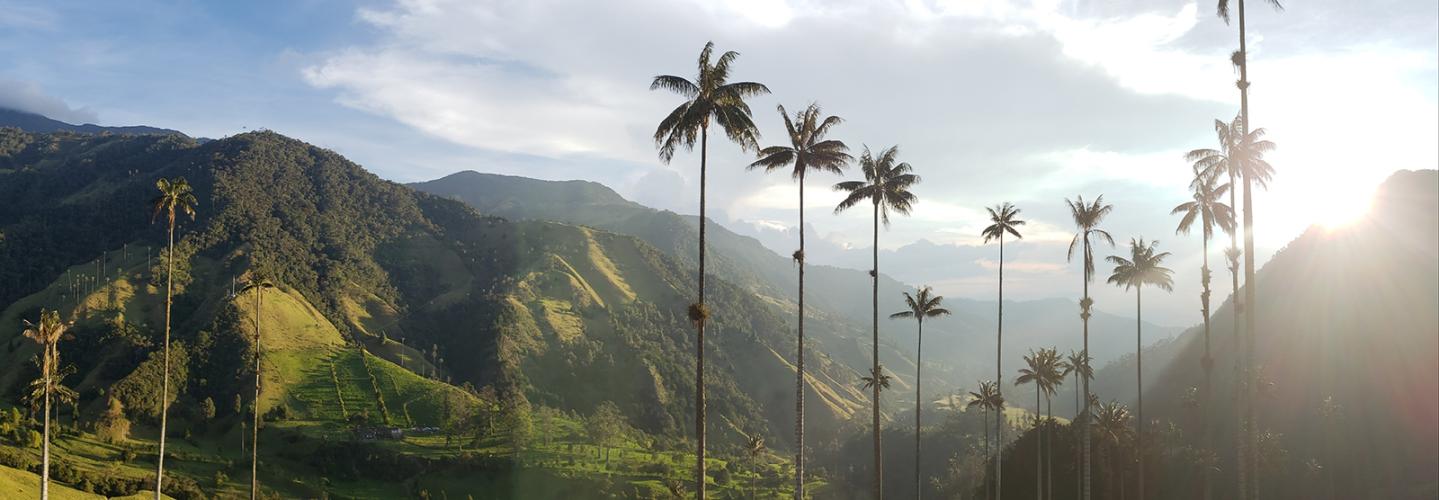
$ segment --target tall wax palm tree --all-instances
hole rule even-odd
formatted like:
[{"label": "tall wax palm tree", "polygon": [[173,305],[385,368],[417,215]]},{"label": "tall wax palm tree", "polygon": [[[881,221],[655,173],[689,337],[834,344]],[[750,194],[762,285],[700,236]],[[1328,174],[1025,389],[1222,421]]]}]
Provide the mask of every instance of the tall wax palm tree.
[{"label": "tall wax palm tree", "polygon": [[1057,373],[1057,355],[1053,354],[1051,349],[1042,349],[1037,352],[1033,350],[1022,358],[1027,366],[1018,371],[1019,375],[1015,381],[1015,385],[1035,384],[1036,403],[1034,425],[1036,440],[1036,485],[1037,499],[1043,500],[1044,496],[1044,464],[1042,460],[1044,455],[1043,438],[1043,424],[1041,420],[1043,414],[1042,397],[1052,391],[1052,381],[1058,378]]},{"label": "tall wax palm tree", "polygon": [[[1002,360],[1003,303],[1004,235],[1008,233],[1018,239],[1023,238],[1016,228],[1027,223],[1018,218],[1020,210],[1007,201],[992,208],[987,208],[992,223],[981,232],[986,244],[993,240],[997,240],[999,244],[999,287],[996,357],[996,388],[1002,392],[997,383],[1003,379]],[[997,492],[1002,488],[1002,473],[1001,466],[1002,460],[996,458],[994,466],[995,479]],[[1003,443],[1003,430],[1002,421],[997,419],[995,423],[996,429],[996,441]],[[998,451],[1002,455],[1002,446]],[[1002,497],[1001,491],[996,497]]]},{"label": "tall wax palm tree", "polygon": [[254,385],[255,393],[252,405],[253,429],[251,450],[252,454],[252,470],[250,499],[255,500],[259,498],[259,492],[257,468],[258,460],[258,434],[260,429],[259,408],[261,381],[260,362],[262,353],[261,320],[263,290],[274,288],[274,284],[270,281],[255,275],[242,289],[240,293],[255,291],[254,336],[254,363],[253,367],[255,378]]},{"label": "tall wax palm tree", "polygon": [[804,180],[809,171],[842,174],[844,169],[853,158],[848,154],[848,148],[842,141],[825,139],[829,129],[843,121],[839,116],[822,117],[822,111],[818,103],[812,103],[795,114],[793,120],[781,104],[776,108],[783,118],[791,144],[766,147],[759,152],[760,158],[750,165],[749,169],[764,168],[767,173],[790,167],[791,176],[799,183],[799,250],[794,253],[794,259],[798,266],[798,326],[796,364],[796,421],[795,498],[804,499],[804,397],[805,375],[804,296],[805,249],[804,238]]},{"label": "tall wax palm tree", "polygon": [[[887,228],[890,224],[889,215],[891,211],[901,215],[908,215],[918,198],[908,190],[920,181],[910,164],[897,161],[898,146],[893,146],[874,156],[866,145],[860,159],[860,166],[865,180],[840,182],[834,186],[835,190],[849,193],[835,209],[835,214],[851,208],[866,200],[873,205],[873,266],[871,270],[873,319],[872,330],[872,373],[880,373],[878,342],[878,238],[881,221]],[[880,410],[880,386],[876,383],[873,388],[873,432],[875,475],[875,500],[882,500],[883,467],[881,453]]]},{"label": "tall wax palm tree", "polygon": [[746,446],[746,450],[755,473],[750,482],[751,498],[753,499],[756,493],[755,480],[759,475],[759,470],[758,465],[759,459],[766,449],[763,437],[757,433],[753,433],[747,439]]},{"label": "tall wax palm tree", "polygon": [[1063,361],[1055,348],[1044,349],[1044,358],[1043,383],[1039,386],[1044,390],[1047,420],[1044,430],[1046,481],[1046,498],[1052,500],[1054,495],[1053,480],[1053,455],[1052,450],[1053,432],[1056,427],[1056,422],[1053,417],[1052,400],[1065,376],[1061,369]]},{"label": "tall wax palm tree", "polygon": [[[1240,315],[1244,318],[1246,366],[1240,385],[1244,386],[1245,414],[1242,419],[1245,428],[1239,471],[1241,498],[1254,496],[1257,480],[1254,413],[1255,368],[1253,319],[1254,287],[1246,286],[1242,302],[1238,294],[1239,257],[1243,255],[1245,283],[1250,284],[1253,276],[1251,192],[1250,187],[1255,183],[1264,188],[1273,174],[1273,167],[1264,159],[1264,155],[1276,148],[1273,142],[1263,139],[1267,132],[1261,127],[1245,133],[1245,126],[1242,114],[1229,124],[1215,119],[1215,130],[1221,149],[1196,149],[1185,155],[1203,175],[1214,177],[1226,174],[1229,178],[1230,212],[1234,212],[1236,183],[1242,181],[1244,188],[1244,219],[1245,249],[1240,253],[1234,235],[1238,230],[1231,232],[1231,247],[1227,253],[1233,282],[1233,298],[1236,304],[1235,327],[1236,351],[1239,345]],[[1237,356],[1235,372],[1239,372],[1239,360]]]},{"label": "tall wax palm tree", "polygon": [[[1067,260],[1072,261],[1077,246],[1082,246],[1083,274],[1083,297],[1080,303],[1083,328],[1082,352],[1089,353],[1088,344],[1088,323],[1093,302],[1088,293],[1088,284],[1093,280],[1094,272],[1093,243],[1106,242],[1113,248],[1114,242],[1110,234],[1099,226],[1112,211],[1114,206],[1103,203],[1103,195],[1098,196],[1092,203],[1086,203],[1081,195],[1074,201],[1065,199],[1077,231],[1068,249]],[[1082,423],[1082,449],[1083,455],[1082,466],[1083,500],[1089,500],[1092,494],[1091,481],[1092,462],[1091,455],[1091,434],[1089,430],[1089,419]],[[1089,403],[1091,393],[1088,380],[1083,380],[1083,391],[1086,395],[1084,413],[1089,413],[1091,405]]]},{"label": "tall wax palm tree", "polygon": [[40,356],[41,376],[43,387],[43,411],[42,466],[40,496],[42,500],[48,499],[50,477],[49,473],[50,457],[50,433],[51,397],[54,392],[56,381],[55,377],[59,362],[59,356],[57,346],[59,341],[70,337],[66,332],[70,325],[61,321],[58,311],[41,309],[38,325],[25,320],[24,336],[33,340],[42,346],[42,352]]},{"label": "tall wax palm tree", "polygon": [[[1108,403],[1091,405],[1096,408],[1095,419],[1096,432],[1101,438],[1101,444],[1110,443],[1105,447],[1112,451],[1107,455],[1114,455],[1123,445],[1123,441],[1129,434],[1131,430],[1130,424],[1131,414],[1126,406],[1114,401]],[[1107,467],[1113,474],[1120,468],[1111,463],[1111,467]],[[1111,480],[1105,482],[1112,485],[1116,482]],[[1110,494],[1105,498],[1112,498],[1116,495]]]},{"label": "tall wax palm tree", "polygon": [[156,185],[161,194],[151,201],[152,213],[152,222],[164,212],[168,226],[165,317],[163,345],[163,368],[161,398],[161,422],[159,434],[159,447],[155,493],[155,500],[161,499],[165,452],[167,417],[169,402],[170,350],[171,311],[173,292],[173,278],[175,254],[174,249],[174,237],[177,212],[188,215],[194,220],[197,201],[190,185],[182,176],[174,179],[158,178]]},{"label": "tall wax palm tree", "polygon": [[1144,499],[1144,427],[1146,423],[1143,417],[1142,353],[1142,290],[1144,285],[1150,285],[1165,291],[1172,291],[1172,270],[1162,266],[1163,260],[1169,256],[1169,252],[1157,252],[1158,241],[1146,243],[1143,238],[1130,240],[1130,258],[1110,256],[1106,259],[1116,266],[1107,282],[1127,289],[1133,288],[1136,292],[1136,356],[1137,391],[1136,412],[1138,428],[1136,433],[1138,461],[1138,497]]},{"label": "tall wax palm tree", "polygon": [[697,141],[700,145],[700,190],[698,299],[689,309],[689,316],[697,330],[696,343],[696,490],[698,500],[706,499],[705,469],[706,445],[705,417],[706,409],[704,379],[704,331],[709,312],[705,304],[705,254],[707,146],[708,129],[712,121],[723,129],[728,138],[746,151],[756,148],[760,134],[753,120],[746,98],[770,93],[766,86],[753,82],[728,82],[731,66],[739,54],[733,51],[726,52],[712,63],[713,42],[707,42],[698,59],[698,71],[695,81],[672,75],[657,75],[650,85],[650,90],[665,89],[678,94],[686,99],[659,123],[654,137],[660,159],[667,164],[672,159],[677,148],[691,150]]},{"label": "tall wax palm tree", "polygon": [[[992,411],[996,413],[996,419],[1003,418],[1003,411],[1005,404],[1004,398],[999,389],[999,381],[980,381],[980,387],[979,392],[969,392],[971,400],[966,407],[972,409],[977,407],[985,411],[985,452],[986,460],[995,460],[990,450],[990,438],[988,430],[988,412]],[[987,481],[987,498],[992,496],[993,486],[991,481]]]},{"label": "tall wax palm tree", "polygon": [[[1076,413],[1074,421],[1078,422],[1082,419],[1088,420],[1089,416],[1083,413],[1083,404],[1080,399],[1080,386],[1093,378],[1093,373],[1091,365],[1092,358],[1082,351],[1071,351],[1060,364],[1062,377],[1072,375],[1075,379],[1075,397]],[[1077,491],[1076,498],[1081,498],[1083,494],[1083,482],[1076,481]],[[1083,463],[1082,450],[1076,447],[1076,463]]]},{"label": "tall wax palm tree", "polygon": [[[1202,291],[1200,295],[1204,329],[1204,357],[1200,360],[1204,375],[1204,384],[1201,405],[1201,434],[1208,449],[1213,450],[1213,444],[1210,438],[1208,413],[1212,399],[1212,381],[1213,359],[1211,353],[1210,322],[1211,274],[1208,257],[1208,243],[1213,237],[1216,226],[1228,234],[1233,234],[1233,216],[1229,205],[1223,204],[1222,195],[1231,188],[1229,184],[1219,184],[1218,175],[1208,174],[1196,166],[1191,188],[1193,192],[1192,200],[1178,205],[1172,210],[1171,215],[1183,215],[1175,233],[1188,233],[1197,221],[1201,230],[1203,261],[1201,272]],[[1205,498],[1210,496],[1210,475],[1207,467],[1204,474]]]},{"label": "tall wax palm tree", "polygon": [[922,491],[922,480],[920,454],[921,438],[921,413],[923,402],[921,389],[922,349],[922,330],[924,318],[942,316],[951,314],[949,310],[940,306],[944,297],[932,294],[932,290],[930,286],[925,286],[912,295],[908,292],[903,292],[908,309],[890,315],[890,319],[911,318],[917,319],[917,345],[916,368],[916,407],[915,411],[916,433],[915,465],[916,499],[920,498]]}]

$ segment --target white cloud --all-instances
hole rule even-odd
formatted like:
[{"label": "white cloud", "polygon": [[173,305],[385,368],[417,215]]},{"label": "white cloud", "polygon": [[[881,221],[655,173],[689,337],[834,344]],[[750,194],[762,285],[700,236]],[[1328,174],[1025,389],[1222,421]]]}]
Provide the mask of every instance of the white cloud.
[{"label": "white cloud", "polygon": [[0,79],[0,107],[38,114],[54,119],[75,124],[93,123],[98,119],[95,111],[86,107],[74,108],[58,97],[47,94],[36,83],[12,80]]}]

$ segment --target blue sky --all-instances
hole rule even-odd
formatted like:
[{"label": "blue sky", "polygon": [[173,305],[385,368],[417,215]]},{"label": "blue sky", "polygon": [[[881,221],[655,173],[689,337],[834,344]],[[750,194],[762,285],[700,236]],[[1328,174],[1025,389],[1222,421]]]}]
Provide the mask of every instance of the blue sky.
[{"label": "blue sky", "polygon": [[[695,55],[707,39],[742,53],[735,77],[763,81],[776,94],[755,100],[756,119],[769,139],[781,137],[775,103],[795,109],[814,99],[848,120],[835,134],[857,148],[896,144],[926,180],[917,190],[923,200],[913,218],[898,221],[882,242],[893,275],[912,283],[932,283],[949,295],[987,297],[993,281],[991,250],[978,242],[984,206],[1012,200],[1031,218],[1029,238],[1012,248],[1014,298],[1073,297],[1080,281],[1062,253],[1068,239],[1064,197],[1103,194],[1117,207],[1109,228],[1117,237],[1148,236],[1172,251],[1180,283],[1172,299],[1156,299],[1145,315],[1172,324],[1192,324],[1199,257],[1197,238],[1176,236],[1167,209],[1186,199],[1184,150],[1212,146],[1211,120],[1232,117],[1238,105],[1227,54],[1236,47],[1236,30],[1215,18],[1211,1],[960,0],[614,0],[600,3],[533,0],[16,2],[0,0],[0,103],[70,121],[161,126],[213,138],[265,127],[338,151],[387,179],[415,182],[466,169],[557,179],[594,179],[651,206],[694,214],[695,157],[680,154],[670,166],[656,161],[649,135],[676,98],[646,89],[657,72],[690,76]],[[1337,225],[1362,213],[1367,193],[1396,168],[1434,168],[1439,161],[1439,3],[1419,1],[1295,0],[1281,14],[1256,1],[1250,8],[1253,114],[1281,147],[1271,158],[1280,174],[1258,201],[1260,261],[1314,222]],[[748,156],[723,143],[712,146],[711,208],[717,219],[787,254],[795,231],[794,188],[786,178],[743,172]],[[862,214],[827,215],[835,200],[821,178],[808,189],[814,261],[856,266],[869,237]],[[1116,289],[1098,297],[1099,308],[1124,313],[1128,301]]]}]

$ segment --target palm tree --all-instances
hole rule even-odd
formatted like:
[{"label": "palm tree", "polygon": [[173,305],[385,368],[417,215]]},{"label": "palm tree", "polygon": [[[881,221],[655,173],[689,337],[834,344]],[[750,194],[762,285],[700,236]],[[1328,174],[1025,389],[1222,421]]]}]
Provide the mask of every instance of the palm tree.
[{"label": "palm tree", "polygon": [[922,345],[922,328],[924,318],[951,315],[950,311],[940,306],[943,296],[932,295],[932,290],[930,286],[925,286],[912,295],[908,292],[903,292],[908,309],[890,315],[890,319],[911,318],[916,319],[918,328],[916,366],[916,408],[915,412],[916,430],[915,469],[916,491],[916,498],[920,498],[922,490],[922,475],[920,471],[921,419],[921,413],[923,400],[921,392]]},{"label": "palm tree", "polygon": [[[1108,403],[1092,405],[1097,407],[1097,412],[1095,413],[1096,431],[1102,439],[1101,443],[1113,443],[1106,448],[1116,451],[1123,446],[1123,439],[1127,437],[1131,429],[1130,425],[1131,415],[1129,410],[1126,406],[1114,401]],[[1110,465],[1111,473],[1120,469],[1116,466]],[[1113,498],[1115,495],[1109,494],[1105,498]],[[1114,484],[1113,480],[1105,482],[1109,484]],[[1111,458],[1116,453],[1110,452]]]},{"label": "palm tree", "polygon": [[[997,420],[1003,418],[1003,409],[1005,405],[1004,397],[1000,391],[998,381],[980,381],[980,387],[979,392],[969,392],[971,399],[967,407],[971,409],[977,407],[985,411],[985,452],[986,460],[993,460],[994,458],[990,451],[990,440],[988,430],[988,411],[995,411]],[[989,491],[993,491],[993,486],[987,486],[987,498]]]},{"label": "palm tree", "polygon": [[174,179],[158,178],[156,185],[161,194],[152,200],[152,223],[161,213],[165,213],[168,225],[165,317],[163,353],[163,367],[161,399],[161,422],[159,434],[159,447],[155,493],[155,500],[161,499],[165,451],[167,419],[169,400],[171,310],[173,293],[173,278],[175,254],[174,247],[174,237],[177,212],[189,215],[193,220],[195,216],[195,207],[198,203],[188,182],[182,176]]},{"label": "palm tree", "polygon": [[[1206,175],[1202,168],[1195,166],[1195,177],[1190,186],[1193,191],[1192,200],[1178,205],[1171,211],[1171,215],[1183,215],[1175,233],[1188,234],[1195,222],[1199,222],[1201,230],[1203,261],[1201,272],[1201,308],[1204,324],[1204,357],[1200,360],[1204,373],[1204,385],[1201,406],[1201,434],[1204,438],[1206,448],[1213,449],[1208,429],[1208,411],[1212,393],[1212,379],[1213,359],[1211,354],[1210,323],[1211,274],[1208,258],[1208,242],[1213,238],[1215,226],[1232,235],[1234,230],[1233,215],[1229,205],[1223,204],[1222,197],[1230,188],[1229,184],[1218,185],[1218,175]],[[1209,468],[1205,468],[1205,498],[1209,498],[1210,492]]]},{"label": "palm tree", "polygon": [[56,381],[55,375],[59,362],[59,356],[57,346],[59,341],[69,337],[66,332],[70,324],[61,321],[58,311],[41,309],[38,325],[25,320],[24,336],[33,340],[42,346],[42,352],[40,356],[41,376],[43,383],[43,415],[42,466],[40,496],[42,500],[49,499],[50,430],[51,398]]},{"label": "palm tree", "polygon": [[[1093,302],[1088,293],[1088,284],[1092,281],[1094,274],[1094,265],[1092,236],[1095,242],[1106,242],[1113,248],[1114,242],[1110,234],[1098,227],[1113,210],[1113,206],[1104,204],[1102,194],[1091,203],[1086,203],[1081,195],[1074,201],[1065,199],[1077,230],[1068,250],[1067,259],[1071,262],[1077,245],[1082,244],[1083,274],[1083,297],[1080,304],[1083,327],[1083,352],[1090,353],[1088,346],[1089,333],[1088,322]],[[1083,423],[1082,435],[1083,467],[1082,479],[1084,500],[1089,500],[1092,494],[1091,481],[1092,462],[1091,457],[1091,439],[1088,418]],[[1091,393],[1088,380],[1083,380],[1083,390],[1086,395],[1084,413],[1089,413],[1091,405],[1089,403]]]},{"label": "palm tree", "polygon": [[1163,260],[1169,256],[1169,252],[1157,252],[1158,240],[1146,243],[1143,238],[1131,239],[1130,246],[1131,257],[1127,259],[1119,256],[1110,256],[1106,259],[1115,266],[1112,274],[1107,281],[1117,286],[1122,286],[1127,290],[1134,287],[1136,294],[1136,355],[1137,391],[1136,412],[1138,425],[1136,447],[1138,455],[1138,497],[1144,499],[1144,427],[1147,423],[1143,418],[1142,354],[1142,289],[1144,285],[1150,285],[1165,291],[1172,291],[1172,270],[1162,266]]},{"label": "palm tree", "polygon": [[[880,222],[889,227],[889,211],[908,216],[918,198],[908,189],[920,181],[920,177],[914,174],[911,164],[897,161],[898,145],[881,151],[876,157],[866,145],[860,159],[860,164],[865,180],[840,182],[834,186],[835,190],[850,193],[835,209],[836,214],[867,200],[873,205],[873,267],[870,271],[873,286],[872,373],[880,373],[878,345],[878,240]],[[879,385],[873,385],[873,419],[875,482],[875,500],[882,500],[883,467],[881,454]]]},{"label": "palm tree", "polygon": [[1036,405],[1034,421],[1034,427],[1036,435],[1036,470],[1037,498],[1042,500],[1044,496],[1044,470],[1042,458],[1044,454],[1043,441],[1043,425],[1041,421],[1043,414],[1042,397],[1047,393],[1052,393],[1052,382],[1058,378],[1057,369],[1057,354],[1053,354],[1053,349],[1042,349],[1037,352],[1031,350],[1029,354],[1022,357],[1028,367],[1019,369],[1020,376],[1015,381],[1016,385],[1035,384]]},{"label": "palm tree", "polygon": [[756,491],[755,480],[760,476],[758,465],[760,456],[764,453],[765,449],[764,438],[757,433],[748,436],[746,444],[746,451],[754,468],[755,475],[751,480],[751,499],[755,497]]},{"label": "palm tree", "polygon": [[[1081,385],[1093,379],[1093,373],[1091,365],[1092,358],[1082,351],[1072,351],[1060,363],[1061,377],[1073,375],[1075,379],[1075,398],[1076,410],[1075,421],[1088,420],[1089,416],[1083,413],[1080,399],[1080,389]],[[1076,498],[1082,497],[1084,484],[1077,482],[1077,493]],[[1082,450],[1076,450],[1078,455],[1082,455]],[[1082,456],[1077,457],[1082,463]]]},{"label": "palm tree", "polygon": [[744,98],[770,93],[766,86],[752,82],[728,82],[730,68],[739,53],[727,51],[711,64],[714,42],[708,42],[702,50],[698,62],[698,72],[695,81],[672,75],[657,75],[650,85],[650,90],[665,89],[678,94],[687,99],[661,121],[654,135],[660,159],[668,164],[679,146],[691,151],[697,140],[701,148],[700,185],[698,299],[689,309],[688,315],[696,327],[696,428],[697,442],[696,467],[697,499],[706,499],[705,444],[704,329],[709,312],[705,304],[705,231],[707,140],[708,128],[712,120],[722,128],[729,139],[746,151],[756,148],[760,135]]},{"label": "palm tree", "polygon": [[[1002,380],[1003,292],[1004,238],[1006,232],[1018,239],[1023,238],[1016,228],[1027,223],[1017,218],[1021,211],[1008,202],[987,209],[992,223],[981,232],[986,244],[992,240],[999,240],[999,288],[996,357],[996,384],[998,391],[998,381]],[[1002,473],[1001,466],[1002,460],[995,459],[996,497],[1002,497]],[[1003,439],[1001,420],[995,422],[997,441],[1002,443]],[[999,451],[1002,455],[1002,446]]]},{"label": "palm tree", "polygon": [[[1247,286],[1241,303],[1238,294],[1239,257],[1243,255],[1245,283],[1253,283],[1252,205],[1251,186],[1256,183],[1265,188],[1273,173],[1273,168],[1262,156],[1276,147],[1273,142],[1263,139],[1267,132],[1261,127],[1245,133],[1247,127],[1243,114],[1229,124],[1215,119],[1215,130],[1222,149],[1196,149],[1185,155],[1203,175],[1214,177],[1225,175],[1229,176],[1230,212],[1235,206],[1235,184],[1242,179],[1244,190],[1244,221],[1245,249],[1240,253],[1232,230],[1230,248],[1227,255],[1233,280],[1233,296],[1236,303],[1235,328],[1236,350],[1238,346],[1240,314],[1244,316],[1244,331],[1248,332],[1244,351],[1248,353],[1244,381],[1245,391],[1244,442],[1241,462],[1247,465],[1238,468],[1242,499],[1246,494],[1257,499],[1256,486],[1245,481],[1247,476],[1257,483],[1256,470],[1255,426],[1253,410],[1255,375],[1253,308],[1255,302],[1254,287]],[[1241,371],[1236,357],[1236,372]]]},{"label": "palm tree", "polygon": [[1047,422],[1043,431],[1045,446],[1046,490],[1046,498],[1053,500],[1053,458],[1052,449],[1053,431],[1056,426],[1052,410],[1052,398],[1056,393],[1058,388],[1063,382],[1065,375],[1062,371],[1062,360],[1056,348],[1042,349],[1042,357],[1043,369],[1041,373],[1043,378],[1039,386],[1044,392],[1047,417]]},{"label": "palm tree", "polygon": [[749,169],[764,168],[767,173],[791,166],[791,176],[799,182],[799,231],[800,249],[793,254],[798,267],[798,322],[796,376],[796,424],[795,498],[804,499],[804,388],[805,384],[804,289],[804,229],[804,181],[808,170],[841,174],[852,158],[847,147],[842,141],[824,139],[830,128],[841,123],[843,119],[837,116],[823,117],[819,104],[813,103],[794,115],[793,121],[781,104],[777,108],[784,121],[790,140],[790,146],[769,146],[759,152],[760,158],[750,165]]},{"label": "palm tree", "polygon": [[241,294],[253,290],[255,294],[254,335],[254,357],[255,393],[252,405],[253,423],[252,444],[251,449],[252,455],[251,500],[259,499],[259,492],[257,468],[258,460],[258,434],[260,429],[259,408],[261,377],[260,371],[261,349],[261,320],[262,296],[264,290],[274,288],[274,284],[270,281],[255,275],[241,290]]}]

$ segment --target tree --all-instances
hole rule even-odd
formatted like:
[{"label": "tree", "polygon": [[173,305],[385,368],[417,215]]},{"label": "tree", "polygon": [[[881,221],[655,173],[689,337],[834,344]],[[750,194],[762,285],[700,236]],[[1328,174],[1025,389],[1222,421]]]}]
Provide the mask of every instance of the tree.
[{"label": "tree", "polygon": [[916,389],[915,431],[916,443],[915,455],[916,459],[915,466],[916,498],[920,498],[923,489],[920,454],[921,440],[921,412],[924,400],[921,393],[922,341],[923,322],[925,318],[951,315],[950,311],[940,306],[944,297],[932,294],[932,289],[928,286],[924,286],[913,295],[908,292],[903,292],[908,309],[890,315],[890,319],[913,318],[917,321],[917,340],[916,377],[915,381]]},{"label": "tree", "polygon": [[[880,222],[889,227],[889,211],[908,216],[918,198],[908,190],[920,181],[910,164],[897,161],[898,145],[881,151],[876,157],[866,145],[860,159],[860,166],[865,180],[840,182],[834,186],[834,190],[849,193],[834,210],[837,214],[867,200],[873,205],[873,266],[871,270],[873,319],[872,332],[872,377],[881,373],[878,348],[878,242]],[[877,383],[869,386],[873,391],[873,428],[876,500],[883,500],[883,466],[881,453],[880,398],[881,385]]]},{"label": "tree", "polygon": [[795,498],[804,499],[804,392],[805,380],[804,291],[805,254],[804,233],[804,181],[808,171],[842,174],[844,169],[853,159],[843,141],[825,139],[829,129],[843,121],[838,115],[821,118],[822,112],[818,103],[811,103],[807,108],[794,114],[793,121],[782,105],[776,107],[784,121],[791,145],[771,146],[759,151],[760,158],[750,165],[749,169],[764,168],[767,173],[791,166],[791,176],[799,183],[799,249],[792,255],[798,266],[798,325],[796,363],[796,419]]},{"label": "tree", "polygon": [[1041,402],[1041,396],[1051,394],[1053,381],[1058,379],[1058,359],[1057,352],[1052,349],[1042,349],[1036,352],[1032,350],[1023,359],[1028,367],[1021,368],[1015,382],[1016,385],[1035,384],[1036,405],[1034,421],[1034,428],[1036,435],[1036,470],[1037,498],[1042,500],[1044,496],[1044,470],[1042,458],[1044,454],[1043,441],[1044,429],[1041,419],[1043,414]]},{"label": "tree", "polygon": [[112,396],[107,399],[107,410],[96,422],[96,434],[103,441],[113,444],[119,444],[128,439],[130,428],[130,422],[125,416],[123,404],[120,400]]},{"label": "tree", "polygon": [[585,420],[586,430],[593,442],[598,446],[604,449],[605,466],[607,470],[609,459],[609,448],[616,445],[620,439],[624,436],[626,427],[625,417],[616,404],[607,400],[598,404],[590,416]]},{"label": "tree", "polygon": [[[993,240],[997,240],[999,244],[999,282],[996,354],[996,390],[1003,392],[998,382],[1003,380],[1002,359],[1003,317],[1003,279],[1004,257],[1004,237],[1007,232],[1018,240],[1023,238],[1016,228],[1026,224],[1026,221],[1018,219],[1020,210],[1007,201],[992,208],[987,208],[992,224],[981,231],[986,244]],[[994,462],[996,498],[1002,498],[1002,457],[997,457]],[[995,422],[997,442],[1003,443],[1003,427],[998,417]],[[1002,445],[997,452],[1002,455]]]},{"label": "tree", "polygon": [[704,330],[709,312],[705,304],[705,196],[708,128],[712,120],[724,130],[729,139],[746,151],[756,148],[760,136],[744,98],[770,93],[768,88],[756,82],[729,82],[730,67],[739,54],[733,51],[724,52],[712,65],[713,42],[708,42],[702,50],[698,62],[698,72],[695,81],[672,75],[655,76],[650,86],[650,90],[665,89],[678,94],[687,99],[662,120],[654,135],[660,159],[668,164],[679,146],[691,151],[697,140],[701,147],[700,188],[698,299],[689,309],[689,317],[696,327],[696,426],[697,446],[696,465],[697,499],[706,499],[705,477],[705,445]]},{"label": "tree", "polygon": [[160,214],[165,213],[168,227],[167,266],[164,334],[163,347],[164,366],[160,399],[161,403],[161,423],[159,433],[159,451],[157,461],[157,472],[154,499],[160,500],[163,480],[167,419],[169,399],[171,306],[173,301],[174,245],[174,237],[177,212],[190,216],[193,221],[195,214],[195,207],[198,203],[188,182],[182,176],[172,179],[158,178],[156,185],[161,194],[151,201],[152,213],[152,223]]},{"label": "tree", "polygon": [[200,408],[200,412],[203,419],[208,422],[216,417],[216,407],[212,398],[207,396],[201,403]]},{"label": "tree", "polygon": [[[1222,203],[1221,198],[1230,188],[1229,184],[1218,185],[1218,176],[1212,172],[1207,174],[1198,164],[1194,166],[1194,176],[1190,186],[1193,191],[1192,200],[1178,205],[1171,211],[1171,215],[1183,215],[1175,233],[1188,234],[1197,221],[1201,231],[1203,262],[1201,270],[1201,312],[1203,316],[1204,336],[1204,354],[1200,362],[1205,375],[1201,406],[1201,434],[1208,449],[1213,449],[1208,424],[1208,413],[1212,396],[1212,381],[1213,359],[1211,353],[1210,321],[1211,275],[1208,258],[1208,242],[1213,238],[1216,227],[1232,235],[1234,231],[1233,215],[1229,205]],[[1211,490],[1209,468],[1204,471],[1204,497],[1209,498]]]},{"label": "tree", "polygon": [[[1093,304],[1088,292],[1088,285],[1094,278],[1093,242],[1106,242],[1113,248],[1114,242],[1110,234],[1099,226],[1112,211],[1114,206],[1103,203],[1103,195],[1099,196],[1090,203],[1086,203],[1081,194],[1073,201],[1065,199],[1077,231],[1068,248],[1067,260],[1072,262],[1077,246],[1082,246],[1083,274],[1083,297],[1080,304],[1083,333],[1082,351],[1090,354],[1088,342],[1089,336],[1088,322]],[[1092,497],[1091,478],[1092,463],[1091,456],[1091,434],[1088,428],[1089,422],[1085,420],[1081,432],[1082,436],[1083,468],[1082,478],[1083,490],[1083,500],[1088,500]],[[1084,380],[1085,407],[1084,413],[1089,413],[1091,395],[1088,380]]]},{"label": "tree", "polygon": [[276,287],[271,281],[255,274],[241,290],[241,294],[253,291],[255,296],[253,369],[254,373],[254,398],[252,404],[252,419],[253,417],[251,450],[252,456],[252,470],[250,499],[255,500],[259,498],[258,473],[258,434],[260,430],[259,405],[261,385],[261,378],[260,363],[262,352],[261,319],[263,291]]},{"label": "tree", "polygon": [[[1081,351],[1071,351],[1060,363],[1061,377],[1073,375],[1075,382],[1075,396],[1076,412],[1075,421],[1088,420],[1090,415],[1085,414],[1080,399],[1080,390],[1081,386],[1094,378],[1092,367],[1092,357]],[[1076,499],[1083,496],[1083,482],[1077,482],[1077,491]],[[1080,464],[1083,460],[1081,448],[1076,454]]]},{"label": "tree", "polygon": [[1126,289],[1134,288],[1136,292],[1136,359],[1137,389],[1136,414],[1137,418],[1136,447],[1138,458],[1138,490],[1139,498],[1144,498],[1144,428],[1146,424],[1143,415],[1142,355],[1143,348],[1142,337],[1142,289],[1144,285],[1150,285],[1165,291],[1172,291],[1172,270],[1162,266],[1163,260],[1169,256],[1169,252],[1157,252],[1158,241],[1146,243],[1143,238],[1131,239],[1130,246],[1131,257],[1127,259],[1119,256],[1110,256],[1106,259],[1115,265],[1113,272],[1107,282]]},{"label": "tree", "polygon": [[[1101,445],[1108,449],[1111,466],[1107,469],[1113,474],[1120,471],[1120,467],[1114,464],[1113,459],[1124,446],[1124,439],[1128,437],[1131,430],[1130,421],[1132,415],[1126,406],[1117,402],[1112,401],[1108,403],[1095,405],[1098,409],[1095,415],[1095,431],[1101,438]],[[1117,496],[1111,493],[1105,495],[1105,498],[1113,498]],[[1105,483],[1112,485],[1117,482],[1111,479]]]},{"label": "tree", "polygon": [[[967,404],[969,409],[977,407],[985,411],[985,452],[986,460],[996,459],[992,455],[990,449],[990,439],[988,431],[988,412],[995,412],[997,420],[1004,419],[1003,413],[1005,402],[997,381],[980,381],[980,387],[978,392],[970,392],[971,401]],[[987,485],[987,497],[991,496],[990,492],[995,488]],[[1002,443],[996,442],[996,449],[1000,448]],[[999,435],[995,434],[997,440]]]},{"label": "tree", "polygon": [[747,437],[745,450],[750,460],[752,469],[754,473],[751,480],[751,498],[754,499],[757,488],[755,482],[760,475],[760,461],[766,449],[763,437],[757,433],[753,433]]},{"label": "tree", "polygon": [[23,335],[41,345],[42,351],[40,358],[43,399],[43,417],[42,466],[40,496],[42,500],[49,499],[50,465],[50,433],[51,399],[56,384],[55,373],[59,363],[58,342],[68,337],[67,330],[71,325],[61,321],[58,311],[41,309],[38,325],[26,320]]}]

